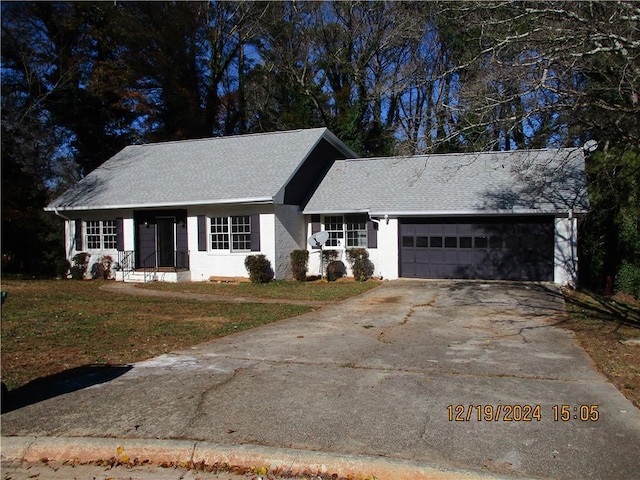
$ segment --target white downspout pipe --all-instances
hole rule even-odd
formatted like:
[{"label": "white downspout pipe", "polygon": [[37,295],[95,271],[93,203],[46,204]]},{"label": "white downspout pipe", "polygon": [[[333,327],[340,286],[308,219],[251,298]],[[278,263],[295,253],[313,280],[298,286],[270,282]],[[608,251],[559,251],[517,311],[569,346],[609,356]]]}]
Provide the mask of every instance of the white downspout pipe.
[{"label": "white downspout pipe", "polygon": [[[54,211],[55,215],[63,219],[70,224],[74,221],[70,218],[60,213],[57,208],[54,208]],[[73,245],[73,241],[71,241],[71,236],[69,240],[69,247],[66,253],[67,259],[68,260],[70,260],[71,252],[72,254]],[[66,230],[65,228],[65,237],[68,232],[67,228]],[[75,231],[74,234],[75,236]]]}]

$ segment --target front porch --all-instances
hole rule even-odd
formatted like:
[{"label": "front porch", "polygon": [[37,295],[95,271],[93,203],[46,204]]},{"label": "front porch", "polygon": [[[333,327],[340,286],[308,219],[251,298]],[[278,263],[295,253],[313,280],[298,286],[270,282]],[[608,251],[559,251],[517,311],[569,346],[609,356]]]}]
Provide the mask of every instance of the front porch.
[{"label": "front porch", "polygon": [[172,264],[172,266],[159,266],[158,257],[158,252],[155,251],[140,261],[135,260],[140,256],[136,255],[136,251],[118,251],[117,268],[115,272],[115,280],[124,282],[141,283],[160,281],[174,283],[183,282],[187,282],[191,280],[191,273],[189,267],[189,251],[173,251],[173,255],[164,255],[164,264]]}]

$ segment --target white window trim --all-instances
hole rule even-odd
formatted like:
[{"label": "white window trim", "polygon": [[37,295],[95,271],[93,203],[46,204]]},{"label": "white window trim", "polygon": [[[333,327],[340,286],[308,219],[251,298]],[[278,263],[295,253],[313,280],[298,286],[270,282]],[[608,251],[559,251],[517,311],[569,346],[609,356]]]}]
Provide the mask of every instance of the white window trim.
[{"label": "white window trim", "polygon": [[[87,251],[102,251],[109,250],[107,251],[117,250],[117,229],[116,222],[113,218],[108,220],[84,220],[84,243]],[[99,241],[99,247],[90,247],[89,237],[98,237]],[[98,229],[98,233],[89,233],[89,223],[97,223]],[[113,237],[113,246],[106,247],[105,243],[105,236]],[[104,229],[108,227],[112,228],[113,233],[106,234]],[[105,225],[106,222],[110,222],[110,225]]]},{"label": "white window trim", "polygon": [[[250,215],[222,215],[218,216],[207,216],[208,236],[208,242],[207,247],[209,253],[218,254],[234,253],[245,254],[251,252],[251,220]],[[233,218],[248,218],[248,232],[236,233],[233,232]],[[234,249],[233,244],[233,239],[234,235],[247,235],[249,246],[247,249]],[[226,219],[226,231],[214,233],[211,230],[213,219]],[[228,248],[213,248],[212,235],[225,235],[226,239],[225,242],[228,246]]]},{"label": "white window trim", "polygon": [[[326,231],[330,233],[341,233],[343,237],[336,239],[339,243],[337,246],[329,245],[330,239],[325,246],[329,249],[333,249],[344,250],[354,248],[368,248],[368,234],[366,224],[366,216],[361,216],[364,220],[364,229],[352,230],[347,229],[347,224],[352,222],[347,222],[347,217],[352,216],[347,214],[342,214],[340,215],[323,215],[321,218],[321,224],[323,231]],[[348,232],[360,232],[364,230],[364,237],[357,237],[359,238],[363,238],[363,245],[347,245],[348,241]],[[342,226],[341,230],[327,230],[326,226],[327,224],[326,219],[335,219],[339,217],[342,218]],[[329,222],[333,224],[336,222]]]}]

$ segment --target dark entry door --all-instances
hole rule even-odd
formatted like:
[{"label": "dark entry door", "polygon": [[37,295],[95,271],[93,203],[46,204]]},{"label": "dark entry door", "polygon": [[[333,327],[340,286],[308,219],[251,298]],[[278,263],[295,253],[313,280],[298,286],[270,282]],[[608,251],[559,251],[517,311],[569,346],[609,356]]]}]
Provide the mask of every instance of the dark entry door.
[{"label": "dark entry door", "polygon": [[175,259],[174,255],[175,249],[175,217],[157,217],[157,244],[158,266],[161,267],[175,267]]}]

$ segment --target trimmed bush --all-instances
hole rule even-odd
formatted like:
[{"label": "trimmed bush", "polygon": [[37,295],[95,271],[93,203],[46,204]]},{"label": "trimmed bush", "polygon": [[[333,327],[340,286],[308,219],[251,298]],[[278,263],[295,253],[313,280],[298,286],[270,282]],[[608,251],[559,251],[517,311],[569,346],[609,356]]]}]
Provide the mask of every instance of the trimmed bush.
[{"label": "trimmed bush", "polygon": [[306,281],[307,271],[308,273],[308,263],[309,253],[306,249],[304,250],[296,250],[292,251],[290,255],[293,274],[294,279],[298,281],[302,282]]},{"label": "trimmed bush", "polygon": [[329,262],[326,268],[326,277],[327,281],[331,282],[343,277],[346,271],[346,268],[343,262],[335,260],[330,262]]},{"label": "trimmed bush", "polygon": [[90,254],[84,252],[80,252],[72,257],[73,265],[70,269],[71,278],[76,280],[80,280],[84,279],[86,273],[88,268]]},{"label": "trimmed bush", "polygon": [[374,268],[373,264],[369,259],[369,254],[367,250],[363,248],[355,248],[346,250],[347,259],[351,266],[354,278],[358,281],[363,282],[365,281],[373,275]]},{"label": "trimmed bush", "polygon": [[249,275],[251,282],[256,283],[267,283],[275,277],[270,262],[264,254],[260,254],[258,255],[251,255],[247,256],[244,263]]},{"label": "trimmed bush", "polygon": [[113,264],[113,258],[110,256],[105,256],[100,258],[97,262],[93,264],[91,271],[91,275],[93,279],[107,279],[111,278],[112,274],[111,268]]},{"label": "trimmed bush", "polygon": [[340,261],[338,261],[339,251],[331,249],[327,249],[322,251],[323,262],[325,275],[328,282],[334,281],[344,275],[344,264]]}]

